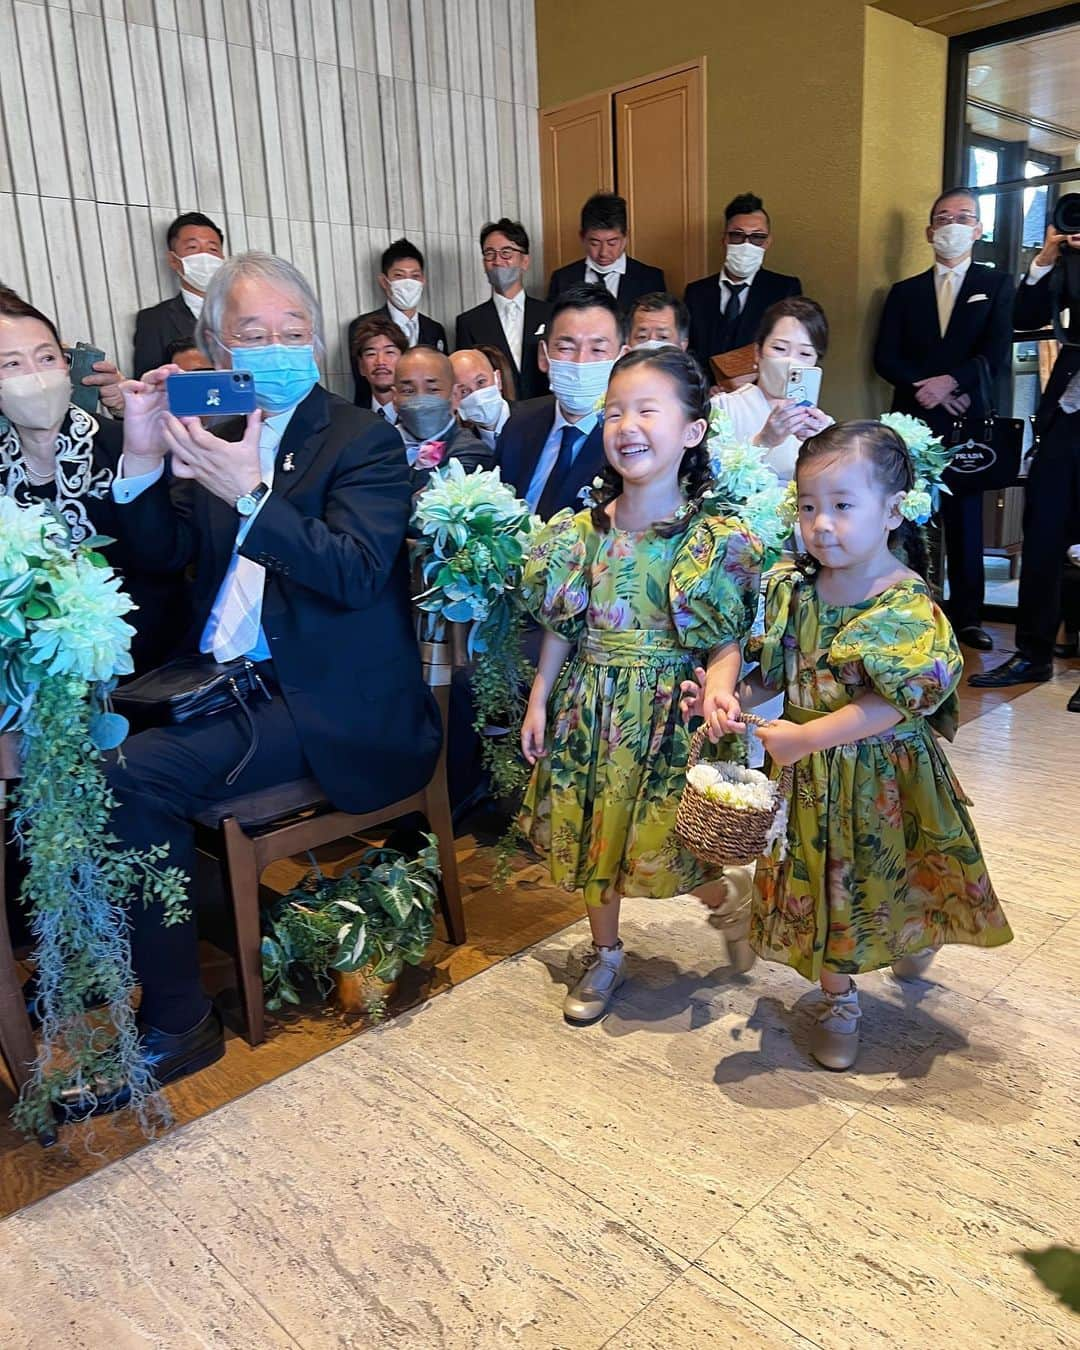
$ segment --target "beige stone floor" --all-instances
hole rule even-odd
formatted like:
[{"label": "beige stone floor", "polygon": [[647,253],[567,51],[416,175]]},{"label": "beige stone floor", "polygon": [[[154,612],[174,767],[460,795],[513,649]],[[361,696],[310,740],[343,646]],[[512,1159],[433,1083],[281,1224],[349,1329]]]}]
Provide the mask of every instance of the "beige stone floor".
[{"label": "beige stone floor", "polygon": [[812,993],[791,971],[760,965],[746,977],[727,968],[722,942],[691,901],[627,903],[631,979],[603,1024],[575,1032],[560,1020],[559,1003],[586,937],[578,923],[385,1026],[331,1052],[0,1224],[0,1345],[32,1350],[66,1347],[410,1347],[710,1350],[714,1347],[1080,1347],[1080,1320],[1050,1299],[1015,1254],[1022,1248],[1080,1242],[1080,852],[1080,718],[1063,712],[1076,670],[970,722],[950,754],[966,787],[1017,941],[994,952],[948,949],[923,983],[903,987],[884,974],[863,979],[865,1044],[856,1073],[834,1076],[812,1067],[806,1053]]}]

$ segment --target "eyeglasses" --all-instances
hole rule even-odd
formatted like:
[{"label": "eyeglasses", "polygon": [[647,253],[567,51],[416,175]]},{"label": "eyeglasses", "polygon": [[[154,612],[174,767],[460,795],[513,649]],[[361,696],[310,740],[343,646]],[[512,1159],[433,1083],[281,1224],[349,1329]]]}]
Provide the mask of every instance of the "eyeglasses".
[{"label": "eyeglasses", "polygon": [[313,338],[313,329],[309,326],[296,325],[280,332],[276,332],[260,329],[250,329],[241,334],[227,334],[230,347],[251,348],[271,345],[275,338],[282,345],[289,347],[309,345]]},{"label": "eyeglasses", "polygon": [[740,245],[748,242],[759,247],[764,247],[769,239],[769,233],[758,231],[748,233],[739,229],[733,229],[726,232],[726,241],[733,245]]},{"label": "eyeglasses", "polygon": [[955,223],[966,225],[974,225],[979,223],[979,215],[970,211],[962,211],[955,214],[947,212],[941,212],[934,215],[931,220],[931,224],[936,227],[946,226]]},{"label": "eyeglasses", "polygon": [[482,260],[489,264],[498,261],[505,263],[512,263],[518,254],[524,254],[524,250],[514,246],[507,246],[497,250],[490,248],[482,250]]}]

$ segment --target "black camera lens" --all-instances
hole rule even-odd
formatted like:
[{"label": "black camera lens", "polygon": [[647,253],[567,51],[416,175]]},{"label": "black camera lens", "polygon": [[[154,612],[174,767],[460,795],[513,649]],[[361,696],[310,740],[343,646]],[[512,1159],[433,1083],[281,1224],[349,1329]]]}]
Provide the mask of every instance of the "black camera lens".
[{"label": "black camera lens", "polygon": [[1059,198],[1054,208],[1052,216],[1052,223],[1055,229],[1061,233],[1071,235],[1080,234],[1080,193],[1075,192],[1066,194]]}]

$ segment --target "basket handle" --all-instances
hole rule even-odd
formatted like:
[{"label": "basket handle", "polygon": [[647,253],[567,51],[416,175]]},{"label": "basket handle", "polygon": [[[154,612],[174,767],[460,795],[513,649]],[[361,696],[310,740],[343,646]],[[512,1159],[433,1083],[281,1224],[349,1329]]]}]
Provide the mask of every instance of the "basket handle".
[{"label": "basket handle", "polygon": [[[707,723],[703,723],[692,735],[687,766],[688,769],[697,765],[708,731]],[[739,720],[745,725],[761,727],[772,725],[772,721],[757,716],[749,713],[742,713]]]}]

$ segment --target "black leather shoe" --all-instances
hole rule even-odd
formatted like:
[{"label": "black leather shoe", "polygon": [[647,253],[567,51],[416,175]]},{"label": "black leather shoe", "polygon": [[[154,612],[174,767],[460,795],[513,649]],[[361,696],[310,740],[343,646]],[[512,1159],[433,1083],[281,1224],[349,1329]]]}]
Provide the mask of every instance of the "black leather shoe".
[{"label": "black leather shoe", "polygon": [[[149,1074],[160,1087],[207,1067],[223,1057],[225,1048],[223,1022],[217,1009],[212,1003],[204,1018],[188,1031],[180,1034],[169,1034],[149,1026],[140,1026],[140,1035]],[[78,1121],[122,1109],[130,1102],[130,1088],[128,1083],[96,1083],[93,1092],[67,1089],[55,1105],[57,1118],[63,1123]]]},{"label": "black leather shoe", "polygon": [[1076,658],[1080,653],[1080,642],[1074,640],[1055,644],[1053,651],[1053,655],[1058,658],[1067,659]]},{"label": "black leather shoe", "polygon": [[993,649],[993,642],[991,637],[984,629],[977,625],[970,625],[958,630],[957,637],[961,643],[971,648],[982,651],[988,651]]},{"label": "black leather shoe", "polygon": [[[40,1028],[42,1020],[40,1009],[40,991],[36,971],[23,983],[22,990],[27,1016],[32,1026],[36,1030]],[[88,1011],[93,1011],[106,1006],[107,1001],[103,996],[96,994],[88,994],[84,1000],[84,1008]]]},{"label": "black leather shoe", "polygon": [[1067,711],[1080,713],[1080,686],[1067,703]]},{"label": "black leather shoe", "polygon": [[1051,662],[1037,663],[1016,652],[1006,662],[988,671],[969,677],[968,684],[974,687],[989,688],[998,688],[1027,683],[1037,683],[1049,681],[1052,677],[1053,669]]}]

